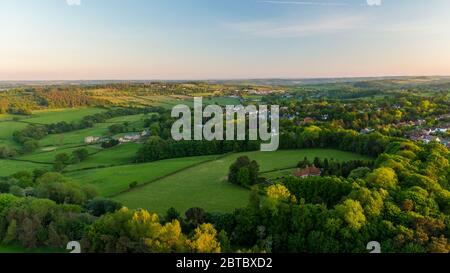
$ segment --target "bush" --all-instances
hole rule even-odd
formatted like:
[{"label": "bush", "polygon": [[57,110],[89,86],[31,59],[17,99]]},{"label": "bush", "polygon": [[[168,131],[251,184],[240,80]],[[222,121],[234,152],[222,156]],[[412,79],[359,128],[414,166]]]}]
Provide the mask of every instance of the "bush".
[{"label": "bush", "polygon": [[247,156],[243,156],[238,158],[235,163],[231,164],[229,171],[228,180],[230,183],[244,186],[248,186],[256,184],[258,182],[258,178],[259,166],[256,161],[251,161]]},{"label": "bush", "polygon": [[9,193],[17,197],[24,197],[25,195],[25,193],[23,189],[18,186],[14,185],[15,186],[11,186],[9,190]]},{"label": "bush", "polygon": [[88,212],[93,215],[98,217],[108,213],[112,213],[122,208],[123,207],[121,203],[112,200],[100,198],[96,198],[88,202],[85,207]]},{"label": "bush", "polygon": [[112,139],[111,140],[104,142],[101,144],[101,147],[105,149],[114,147],[120,144],[120,142],[118,140]]}]

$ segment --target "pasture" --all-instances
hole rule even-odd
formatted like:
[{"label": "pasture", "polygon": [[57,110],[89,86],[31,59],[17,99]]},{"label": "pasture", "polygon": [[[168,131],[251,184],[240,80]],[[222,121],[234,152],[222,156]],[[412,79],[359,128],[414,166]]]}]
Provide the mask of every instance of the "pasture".
[{"label": "pasture", "polygon": [[216,158],[216,156],[203,156],[197,157],[165,160],[157,162],[119,166],[106,168],[102,168],[66,173],[66,175],[79,183],[84,185],[87,184],[92,185],[97,188],[102,196],[109,196],[117,194],[129,188],[129,183],[136,182],[140,185],[148,183],[188,167]]},{"label": "pasture", "polygon": [[90,136],[102,136],[108,133],[108,127],[112,124],[104,123],[96,124],[93,128],[89,128],[70,132],[58,134],[52,134],[47,136],[39,141],[40,147],[54,146],[58,147],[59,146],[76,145],[80,145],[84,144],[85,137]]},{"label": "pasture", "polygon": [[[111,166],[128,164],[132,164],[136,154],[141,145],[134,143],[127,143],[112,148],[106,149],[102,149],[98,148],[94,154],[90,155],[88,159],[84,161],[77,164],[71,165],[66,168],[66,171],[71,171],[89,168],[100,167],[107,167]],[[93,146],[89,146],[91,150],[94,149]]]},{"label": "pasture", "polygon": [[[6,146],[12,148],[19,148],[19,146],[13,141],[12,136],[15,131],[22,130],[30,124],[47,124],[56,123],[62,121],[70,122],[80,120],[85,116],[95,114],[106,110],[99,108],[78,108],[74,109],[34,111],[32,116],[28,117],[15,115],[0,115],[0,146]],[[80,135],[84,132],[74,132],[69,134],[52,135],[47,137],[39,143],[42,146],[61,146],[69,144],[80,144]],[[12,120],[14,117],[20,119],[16,121]],[[81,138],[84,142],[84,137]]]},{"label": "pasture", "polygon": [[341,151],[326,149],[306,149],[304,150],[293,150],[279,151],[270,153],[258,152],[252,152],[233,154],[213,161],[204,163],[163,178],[147,185],[126,192],[114,197],[114,199],[131,208],[145,208],[159,213],[163,213],[172,206],[181,212],[183,212],[192,207],[201,207],[210,212],[230,212],[237,208],[247,205],[249,195],[249,191],[241,187],[226,183],[229,166],[240,156],[246,155],[259,163],[261,172],[267,172],[282,169],[294,168],[298,162],[306,157],[313,159],[316,157],[325,158],[333,158],[337,160],[345,161],[355,159],[370,159],[367,157]]},{"label": "pasture", "polygon": [[17,148],[18,144],[13,141],[13,133],[16,131],[24,129],[27,125],[26,123],[11,121],[0,121],[0,146],[4,146],[12,148]]},{"label": "pasture", "polygon": [[32,116],[23,120],[30,123],[43,124],[49,124],[64,121],[69,123],[75,121],[81,120],[83,117],[106,111],[105,109],[99,108],[89,107],[91,108],[76,108],[62,109],[50,110],[34,111]]},{"label": "pasture", "polygon": [[20,171],[31,171],[37,169],[51,169],[53,165],[43,164],[39,164],[35,163],[18,161],[8,160],[0,160],[0,176],[7,176],[11,175]]},{"label": "pasture", "polygon": [[32,154],[25,155],[17,158],[21,160],[26,160],[45,163],[54,163],[54,159],[56,155],[63,153],[64,153],[70,156],[72,152],[78,149],[82,148],[86,148],[89,152],[89,154],[94,154],[101,150],[101,148],[96,146],[87,146],[83,147],[63,148],[61,148],[51,147],[54,149],[53,150],[45,152],[45,151],[36,152]]}]

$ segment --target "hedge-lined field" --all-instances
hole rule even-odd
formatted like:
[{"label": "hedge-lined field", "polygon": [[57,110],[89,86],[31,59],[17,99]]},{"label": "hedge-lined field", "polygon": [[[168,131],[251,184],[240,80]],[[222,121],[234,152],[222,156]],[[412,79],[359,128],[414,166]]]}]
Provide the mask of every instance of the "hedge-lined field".
[{"label": "hedge-lined field", "polygon": [[[131,208],[146,208],[156,212],[163,213],[172,206],[181,212],[183,212],[192,207],[200,207],[211,212],[228,212],[240,207],[244,206],[248,203],[249,191],[240,187],[230,184],[226,182],[229,167],[239,156],[246,155],[259,163],[261,172],[272,171],[278,169],[282,169],[295,167],[298,162],[306,157],[313,159],[316,157],[323,158],[331,158],[342,161],[361,159],[370,159],[367,157],[342,151],[327,149],[306,149],[304,150],[293,150],[279,151],[270,153],[262,152],[253,152],[234,154],[190,168],[147,185],[116,196],[115,200],[119,201]],[[156,166],[161,162],[155,162]]]}]

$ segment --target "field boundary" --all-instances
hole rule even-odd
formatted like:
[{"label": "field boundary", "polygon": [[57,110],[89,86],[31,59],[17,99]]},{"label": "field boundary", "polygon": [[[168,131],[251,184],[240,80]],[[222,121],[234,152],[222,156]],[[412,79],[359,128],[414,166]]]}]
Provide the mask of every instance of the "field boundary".
[{"label": "field boundary", "polygon": [[30,160],[19,159],[11,158],[5,158],[4,160],[14,161],[18,162],[22,162],[38,164],[45,165],[52,165],[55,163],[42,162]]}]

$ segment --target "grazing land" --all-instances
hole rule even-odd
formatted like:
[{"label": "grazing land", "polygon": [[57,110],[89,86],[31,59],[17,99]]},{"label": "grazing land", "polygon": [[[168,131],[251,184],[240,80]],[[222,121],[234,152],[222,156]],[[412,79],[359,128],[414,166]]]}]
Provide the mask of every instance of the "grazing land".
[{"label": "grazing land", "polygon": [[27,162],[12,160],[0,160],[0,176],[8,176],[18,172],[26,170],[45,169],[51,170],[51,165],[46,164],[42,164]]},{"label": "grazing land", "polygon": [[297,150],[279,151],[271,153],[254,152],[234,154],[184,170],[144,186],[129,191],[113,198],[131,208],[146,208],[156,212],[163,213],[172,206],[180,211],[185,211],[192,207],[201,207],[212,212],[230,212],[239,207],[243,207],[248,203],[249,191],[240,187],[226,182],[227,178],[228,168],[239,156],[246,155],[259,163],[261,172],[264,172],[295,167],[296,163],[306,157],[314,160],[314,157],[325,158],[333,158],[337,160],[344,161],[356,159],[370,159],[367,157],[341,151],[326,149],[308,149],[304,150]]},{"label": "grazing land", "polygon": [[48,110],[34,111],[32,116],[23,120],[29,123],[44,124],[49,124],[64,121],[69,123],[70,122],[81,120],[83,117],[96,114],[105,111],[105,109],[92,107],[87,108],[72,108],[66,109]]},{"label": "grazing land", "polygon": [[[67,173],[68,176],[82,185],[91,185],[97,188],[102,196],[107,196],[116,195],[129,188],[130,183],[136,182],[138,186],[146,183],[150,183],[165,176],[175,173],[185,168],[216,158],[216,156],[202,156],[200,157],[172,159],[149,163],[128,165],[106,168],[101,168]],[[145,189],[143,187],[137,187],[136,192]],[[172,185],[168,184],[169,188]]]}]

